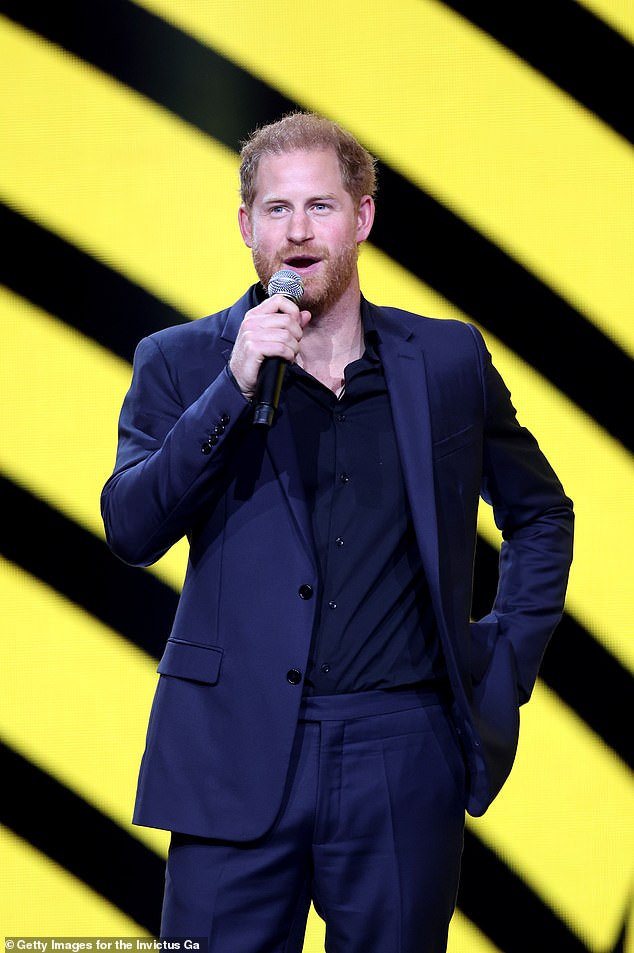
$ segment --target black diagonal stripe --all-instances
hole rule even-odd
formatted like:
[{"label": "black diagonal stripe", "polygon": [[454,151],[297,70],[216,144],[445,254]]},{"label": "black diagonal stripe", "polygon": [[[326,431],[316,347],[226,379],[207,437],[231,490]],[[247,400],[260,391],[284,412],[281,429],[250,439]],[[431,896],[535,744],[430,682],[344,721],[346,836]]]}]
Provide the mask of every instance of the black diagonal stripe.
[{"label": "black diagonal stripe", "polygon": [[516,0],[512,3],[501,3],[488,0],[443,0],[444,4],[468,19],[518,55],[628,140],[634,144],[634,118],[629,91],[634,81],[634,47],[622,36],[580,3],[573,0]]},{"label": "black diagonal stripe", "polygon": [[0,240],[3,250],[0,260],[0,282],[18,294],[49,313],[62,319],[116,354],[130,362],[139,339],[161,328],[186,321],[183,315],[113,270],[0,202]]},{"label": "black diagonal stripe", "polygon": [[[0,477],[0,509],[6,516],[0,540],[0,553],[52,587],[156,658],[162,654],[177,604],[177,594],[150,573],[123,564],[110,553],[105,543],[67,519],[47,504],[5,478]],[[546,655],[542,673],[545,681],[627,764],[632,762],[631,742],[626,727],[625,699],[631,697],[632,679],[627,671],[569,615],[565,615]],[[497,584],[497,552],[480,538],[476,563],[476,595],[473,608],[474,616],[479,617],[489,611]],[[37,534],[38,546],[32,542]]]},{"label": "black diagonal stripe", "polygon": [[129,0],[92,0],[89,5],[80,0],[66,0],[65,5],[41,3],[37,0],[0,0],[0,10],[10,18],[68,50],[170,110],[201,130],[214,135],[213,129],[222,128],[221,141],[236,151],[241,140],[266,117],[278,118],[281,114],[297,107],[295,103],[192,37]]},{"label": "black diagonal stripe", "polygon": [[631,931],[633,903],[631,895],[627,900],[626,909],[623,916],[623,920],[614,943],[609,953],[627,953],[631,948],[630,937]]},{"label": "black diagonal stripe", "polygon": [[[421,280],[427,282],[526,360],[629,449],[634,451],[634,436],[625,402],[612,399],[614,393],[625,392],[632,370],[632,361],[608,338],[552,290],[460,218],[389,167],[381,163],[379,212],[372,236],[375,245]],[[89,5],[70,0],[64,10],[32,0],[3,0],[2,7],[10,17],[52,40],[182,117],[234,151],[254,127],[277,118],[298,105],[181,31],[126,0],[95,0]]]},{"label": "black diagonal stripe", "polygon": [[0,741],[0,773],[3,779],[3,789],[0,809],[0,822],[108,900],[143,928],[158,936],[164,879],[164,863],[161,858],[84,800]]},{"label": "black diagonal stripe", "polygon": [[472,833],[468,829],[465,833],[465,843],[458,903],[460,909],[503,953],[535,953],[539,951],[556,951],[560,953],[588,953],[589,949],[523,881],[502,863],[501,859]]},{"label": "black diagonal stripe", "polygon": [[[73,792],[0,741],[0,770],[4,779],[0,822],[111,902],[141,926],[155,934],[158,930],[163,889],[164,865],[160,858]],[[559,953],[586,953],[586,948],[558,919],[553,912],[474,835],[466,831],[461,883],[458,901],[460,909],[506,953],[534,953],[535,949],[557,949]],[[500,909],[510,912],[512,916],[500,917]]]},{"label": "black diagonal stripe", "polygon": [[[629,672],[569,613],[565,613],[547,649],[540,672],[540,678],[597,734],[613,749],[626,764],[634,767],[634,756],[628,708],[630,699],[634,696],[634,680]],[[498,552],[482,538],[478,537],[476,556],[474,596],[472,610],[474,618],[479,618],[488,613],[495,597],[498,579]]]},{"label": "black diagonal stripe", "polygon": [[440,292],[529,363],[629,449],[634,452],[634,436],[630,415],[623,402],[614,401],[614,393],[627,391],[633,370],[633,361],[590,322],[537,278],[470,226],[391,169],[382,166],[382,189],[389,194],[389,201],[383,203],[372,232],[373,242],[389,256]]},{"label": "black diagonal stripe", "polygon": [[2,555],[45,583],[156,658],[160,657],[169,633],[178,598],[175,592],[147,571],[127,566],[112,555],[104,542],[66,518],[56,510],[4,477],[0,476],[0,511],[3,515],[0,548]]}]

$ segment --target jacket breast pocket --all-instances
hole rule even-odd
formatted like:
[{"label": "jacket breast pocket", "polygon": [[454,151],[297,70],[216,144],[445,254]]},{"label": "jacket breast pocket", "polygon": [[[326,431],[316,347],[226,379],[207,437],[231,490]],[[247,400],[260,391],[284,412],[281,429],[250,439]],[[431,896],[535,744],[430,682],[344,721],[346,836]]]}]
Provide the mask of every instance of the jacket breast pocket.
[{"label": "jacket breast pocket", "polygon": [[472,425],[434,442],[433,447],[433,457],[437,461],[455,452],[473,444],[475,437],[475,429]]},{"label": "jacket breast pocket", "polygon": [[173,639],[169,639],[157,669],[159,674],[198,682],[211,685],[216,684],[219,678],[223,649],[219,647]]}]

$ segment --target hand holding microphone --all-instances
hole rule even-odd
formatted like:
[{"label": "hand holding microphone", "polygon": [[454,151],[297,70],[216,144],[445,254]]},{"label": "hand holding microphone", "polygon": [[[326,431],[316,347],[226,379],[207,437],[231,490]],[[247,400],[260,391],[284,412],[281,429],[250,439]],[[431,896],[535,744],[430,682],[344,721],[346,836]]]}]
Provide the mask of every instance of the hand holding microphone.
[{"label": "hand holding microphone", "polygon": [[298,304],[303,293],[302,279],[292,271],[284,269],[275,273],[269,282],[268,289],[269,298],[247,313],[242,323],[230,361],[230,368],[242,392],[254,402],[254,424],[270,426],[277,408],[286,364],[293,361],[298,351],[303,329],[310,319],[309,312],[299,311]]}]

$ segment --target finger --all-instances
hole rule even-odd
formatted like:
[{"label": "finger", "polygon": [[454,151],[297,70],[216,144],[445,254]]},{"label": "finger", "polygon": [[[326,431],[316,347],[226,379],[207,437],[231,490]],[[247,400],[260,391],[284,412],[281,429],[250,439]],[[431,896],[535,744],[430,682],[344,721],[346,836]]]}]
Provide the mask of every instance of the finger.
[{"label": "finger", "polygon": [[299,310],[292,314],[279,312],[269,313],[249,313],[243,321],[239,334],[243,336],[252,336],[256,338],[262,334],[277,333],[283,336],[289,334],[299,340],[303,332],[303,327]]},{"label": "finger", "polygon": [[299,314],[299,307],[294,301],[285,296],[280,294],[276,294],[271,297],[266,299],[259,305],[246,314],[267,314],[284,313],[290,315]]}]

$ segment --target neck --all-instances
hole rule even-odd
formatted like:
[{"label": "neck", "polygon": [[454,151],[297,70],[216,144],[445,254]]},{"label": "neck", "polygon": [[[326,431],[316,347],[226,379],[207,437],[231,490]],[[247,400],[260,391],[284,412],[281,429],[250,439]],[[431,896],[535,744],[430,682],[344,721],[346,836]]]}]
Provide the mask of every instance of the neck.
[{"label": "neck", "polygon": [[360,295],[357,288],[356,294],[346,295],[328,312],[312,319],[305,328],[297,360],[298,364],[337,394],[343,386],[345,366],[362,356],[364,347],[363,332],[360,309]]}]

